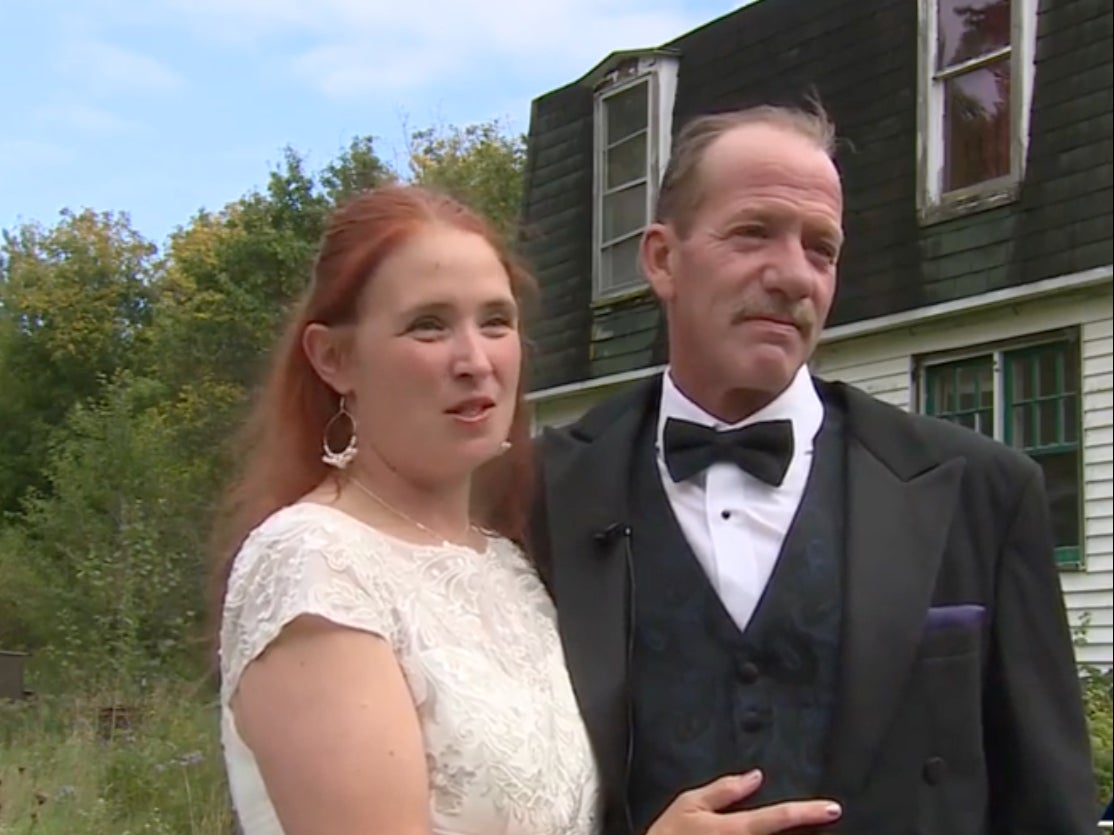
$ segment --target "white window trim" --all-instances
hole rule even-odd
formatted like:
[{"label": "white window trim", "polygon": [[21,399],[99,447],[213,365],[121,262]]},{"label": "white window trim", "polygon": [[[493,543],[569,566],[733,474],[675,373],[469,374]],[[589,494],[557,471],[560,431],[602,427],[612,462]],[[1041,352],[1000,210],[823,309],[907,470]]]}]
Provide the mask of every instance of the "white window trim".
[{"label": "white window trim", "polygon": [[[946,193],[942,192],[944,149],[943,115],[944,105],[943,81],[934,80],[937,37],[938,0],[919,0],[918,115],[917,150],[918,172],[918,208],[922,221],[938,220],[1014,200],[1024,175],[1029,137],[1031,102],[1035,71],[1035,52],[1038,0],[1011,0],[1010,82],[1011,86],[1011,126],[1010,173],[1005,176]],[[973,65],[986,62],[989,55],[969,63]]]},{"label": "white window trim", "polygon": [[[989,356],[992,360],[994,390],[994,439],[1001,441],[1005,438],[1004,409],[1004,355],[1014,352],[1044,345],[1071,342],[1079,343],[1081,339],[1079,326],[1072,326],[1033,333],[985,343],[974,344],[951,350],[935,352],[915,357],[917,388],[916,412],[924,415],[927,402],[926,373],[929,368]],[[1083,370],[1079,368],[1079,379],[1082,386]]]},{"label": "white window trim", "polygon": [[656,55],[638,58],[637,68],[619,75],[618,71],[608,75],[596,88],[593,112],[593,217],[592,302],[612,302],[644,291],[647,286],[644,277],[627,285],[602,291],[600,284],[602,261],[603,198],[605,189],[604,130],[603,115],[605,100],[633,86],[646,82],[649,87],[648,119],[649,143],[647,158],[647,223],[651,219],[660,184],[671,149],[673,112],[677,81],[677,60],[671,56]]},{"label": "white window trim", "polygon": [[[1044,345],[1074,342],[1080,351],[1078,372],[1080,418],[1084,408],[1085,389],[1081,347],[1082,334],[1079,325],[1072,326],[944,351],[914,357],[914,366],[916,399],[913,405],[917,414],[926,414],[928,370],[932,368],[983,357],[990,357],[992,366],[992,388],[994,399],[992,410],[993,439],[1004,444],[1006,426],[1005,379],[1005,355],[1017,351]],[[1077,442],[1079,459],[1079,509],[1082,514],[1086,498],[1086,449],[1081,421]],[[1081,515],[1080,520],[1078,552],[1078,565],[1060,565],[1061,572],[1086,571],[1087,536],[1085,519]]]}]

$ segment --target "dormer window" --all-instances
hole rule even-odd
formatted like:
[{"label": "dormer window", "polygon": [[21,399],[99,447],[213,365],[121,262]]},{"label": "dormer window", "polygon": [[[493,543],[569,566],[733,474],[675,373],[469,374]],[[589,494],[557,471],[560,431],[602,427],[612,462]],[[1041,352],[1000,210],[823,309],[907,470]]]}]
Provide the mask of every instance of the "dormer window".
[{"label": "dormer window", "polygon": [[669,154],[677,66],[675,57],[663,54],[615,56],[603,64],[596,87],[594,169],[594,219],[593,299],[609,300],[642,290],[646,285],[638,263],[639,242],[643,231],[650,221],[659,183]]}]

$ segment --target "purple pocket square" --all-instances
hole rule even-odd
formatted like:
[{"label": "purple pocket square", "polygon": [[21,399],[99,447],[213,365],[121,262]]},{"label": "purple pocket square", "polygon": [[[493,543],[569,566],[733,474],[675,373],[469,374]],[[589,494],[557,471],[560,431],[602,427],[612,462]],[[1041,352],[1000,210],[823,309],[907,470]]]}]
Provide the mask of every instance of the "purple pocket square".
[{"label": "purple pocket square", "polygon": [[985,607],[978,604],[961,604],[928,608],[925,624],[925,632],[948,627],[974,628],[982,624],[985,614]]}]

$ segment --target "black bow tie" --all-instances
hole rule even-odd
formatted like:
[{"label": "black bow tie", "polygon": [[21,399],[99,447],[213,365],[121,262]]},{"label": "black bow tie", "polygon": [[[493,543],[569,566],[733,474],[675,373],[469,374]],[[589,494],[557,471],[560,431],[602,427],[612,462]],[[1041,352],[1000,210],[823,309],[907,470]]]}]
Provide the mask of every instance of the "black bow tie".
[{"label": "black bow tie", "polygon": [[675,483],[690,478],[717,462],[729,462],[735,464],[756,478],[772,486],[780,486],[785,476],[794,450],[792,422],[784,419],[756,423],[728,431],[718,431],[712,428],[680,419],[668,418],[663,435],[665,463]]}]

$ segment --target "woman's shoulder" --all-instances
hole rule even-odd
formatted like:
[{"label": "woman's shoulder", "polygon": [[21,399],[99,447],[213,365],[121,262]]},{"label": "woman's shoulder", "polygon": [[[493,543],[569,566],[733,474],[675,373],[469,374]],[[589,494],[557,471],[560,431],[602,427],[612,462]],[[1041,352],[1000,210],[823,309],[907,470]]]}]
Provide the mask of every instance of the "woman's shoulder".
[{"label": "woman's shoulder", "polygon": [[250,572],[262,563],[274,568],[324,559],[335,566],[355,561],[365,569],[374,566],[378,571],[391,573],[421,571],[420,566],[445,560],[466,565],[479,557],[481,562],[493,559],[498,563],[518,571],[534,572],[534,566],[518,544],[492,531],[485,531],[486,549],[476,551],[455,545],[422,544],[406,540],[363,521],[340,508],[313,501],[300,501],[274,511],[249,532],[234,561],[233,574]]},{"label": "woman's shoulder", "polygon": [[267,516],[248,533],[233,560],[230,580],[264,571],[289,571],[312,564],[337,569],[352,567],[382,571],[392,565],[402,566],[407,561],[394,558],[399,549],[391,538],[339,508],[315,502],[301,501],[277,509]]},{"label": "woman's shoulder", "polygon": [[260,522],[251,533],[253,537],[265,537],[284,534],[296,531],[316,531],[346,535],[359,535],[366,536],[378,533],[376,529],[337,507],[321,502],[309,500],[300,500],[277,509]]},{"label": "woman's shoulder", "polygon": [[375,530],[337,509],[305,502],[287,506],[270,514],[251,531],[233,561],[222,606],[221,641],[222,676],[233,690],[242,670],[297,616],[311,615],[381,636],[394,646],[400,641],[401,623],[397,611],[408,585],[407,560],[395,558],[391,548],[382,543]]}]

